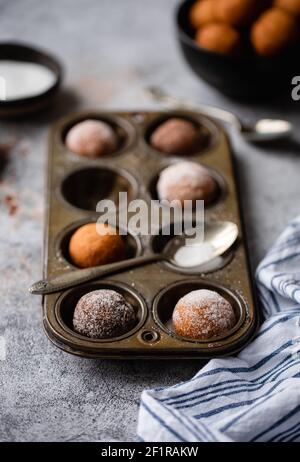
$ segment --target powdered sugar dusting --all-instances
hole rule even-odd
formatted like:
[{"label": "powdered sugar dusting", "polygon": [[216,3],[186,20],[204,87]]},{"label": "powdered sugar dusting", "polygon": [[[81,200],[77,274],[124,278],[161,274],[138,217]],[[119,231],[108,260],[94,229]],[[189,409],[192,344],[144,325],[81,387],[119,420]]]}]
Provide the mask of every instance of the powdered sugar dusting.
[{"label": "powdered sugar dusting", "polygon": [[110,154],[117,149],[117,137],[112,127],[105,122],[98,120],[88,119],[78,123],[71,128],[67,134],[66,139],[66,144],[69,149],[77,154],[92,157],[97,157],[103,155]]},{"label": "powdered sugar dusting", "polygon": [[119,336],[129,331],[136,324],[136,318],[134,309],[125,299],[122,295],[115,291],[106,289],[102,289],[86,293],[77,303],[74,313],[73,322],[74,330],[82,334],[92,338],[97,338],[101,339]]},{"label": "powdered sugar dusting", "polygon": [[174,261],[178,266],[187,268],[192,267],[196,267],[202,264],[211,260],[214,256],[215,248],[208,242],[204,242],[196,239],[194,243],[182,246],[176,252],[174,256]]},{"label": "powdered sugar dusting", "polygon": [[234,310],[229,302],[216,292],[208,290],[197,290],[189,293],[180,299],[176,305],[173,314],[173,323],[175,331],[180,335],[185,337],[197,339],[207,339],[221,335],[233,327],[236,322]]},{"label": "powdered sugar dusting", "polygon": [[216,185],[208,169],[196,163],[187,161],[183,161],[170,166],[163,170],[160,175],[157,185],[157,188],[159,199],[163,199],[171,201],[177,199],[183,201],[185,200],[208,199],[215,193]]}]

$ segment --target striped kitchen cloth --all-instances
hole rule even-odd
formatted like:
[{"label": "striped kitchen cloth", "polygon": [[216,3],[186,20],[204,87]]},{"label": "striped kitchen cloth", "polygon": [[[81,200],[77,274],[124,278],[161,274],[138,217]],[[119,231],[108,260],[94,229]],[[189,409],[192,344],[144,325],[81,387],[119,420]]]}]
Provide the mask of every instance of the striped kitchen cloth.
[{"label": "striped kitchen cloth", "polygon": [[290,223],[258,268],[257,273],[257,285],[266,320],[252,343],[248,346],[236,357],[212,360],[191,380],[167,388],[144,391],[141,397],[138,425],[138,437],[141,441],[156,442],[281,442],[300,441],[300,216]]}]

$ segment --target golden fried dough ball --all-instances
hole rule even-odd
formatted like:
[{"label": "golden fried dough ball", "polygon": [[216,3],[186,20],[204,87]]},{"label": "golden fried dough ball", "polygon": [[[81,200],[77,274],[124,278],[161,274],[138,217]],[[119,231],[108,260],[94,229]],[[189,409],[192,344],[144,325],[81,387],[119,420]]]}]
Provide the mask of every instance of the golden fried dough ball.
[{"label": "golden fried dough ball", "polygon": [[251,23],[256,17],[260,12],[264,6],[264,0],[218,0],[215,10],[216,12],[216,20],[238,27],[247,25]]},{"label": "golden fried dough ball", "polygon": [[275,6],[284,10],[292,14],[296,15],[300,15],[300,0],[275,0],[274,5]]},{"label": "golden fried dough ball", "polygon": [[257,53],[263,56],[272,56],[280,54],[283,51],[297,39],[297,22],[294,17],[284,11],[277,8],[271,8],[261,15],[259,19],[254,24],[251,31],[251,41]]},{"label": "golden fried dough ball", "polygon": [[209,50],[224,54],[231,55],[235,55],[240,53],[241,47],[241,41],[239,32],[232,27],[226,24],[213,23],[205,26],[197,31],[195,39],[200,46]]},{"label": "golden fried dough ball", "polygon": [[124,259],[126,255],[125,243],[120,235],[111,226],[100,223],[88,223],[78,228],[71,237],[69,244],[69,254],[73,263],[80,268],[86,268],[115,262]]},{"label": "golden fried dough ball", "polygon": [[190,292],[181,298],[177,303],[173,312],[172,319],[174,329],[177,334],[183,337],[194,339],[204,340],[223,335],[231,329],[235,325],[236,321],[235,313],[231,304],[217,292],[205,289],[201,289]]},{"label": "golden fried dough ball", "polygon": [[192,26],[196,29],[202,26],[215,20],[216,12],[216,0],[198,0],[192,7],[190,13],[190,21]]}]

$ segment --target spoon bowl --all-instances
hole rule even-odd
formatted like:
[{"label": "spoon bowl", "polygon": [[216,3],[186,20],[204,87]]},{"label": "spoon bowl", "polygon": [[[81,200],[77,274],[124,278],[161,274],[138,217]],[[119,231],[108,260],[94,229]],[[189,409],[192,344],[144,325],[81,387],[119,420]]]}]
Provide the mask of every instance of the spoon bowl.
[{"label": "spoon bowl", "polygon": [[238,229],[237,225],[231,222],[207,222],[205,225],[205,229],[204,238],[188,238],[184,235],[175,237],[168,242],[163,250],[163,254],[168,261],[180,268],[188,268],[193,269],[198,272],[202,268],[204,264],[209,262],[223,254],[232,247],[238,236]]},{"label": "spoon bowl", "polygon": [[261,119],[256,122],[256,124],[247,131],[244,127],[242,133],[245,139],[250,142],[272,142],[277,140],[281,140],[290,137],[293,131],[293,125],[288,121],[280,119]]}]

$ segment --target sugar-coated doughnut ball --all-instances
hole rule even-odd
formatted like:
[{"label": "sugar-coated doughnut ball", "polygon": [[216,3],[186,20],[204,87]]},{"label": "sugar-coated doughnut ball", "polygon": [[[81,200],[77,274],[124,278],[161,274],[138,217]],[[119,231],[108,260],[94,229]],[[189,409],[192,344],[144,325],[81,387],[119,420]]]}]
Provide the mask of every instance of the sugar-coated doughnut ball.
[{"label": "sugar-coated doughnut ball", "polygon": [[293,16],[278,8],[273,8],[266,11],[254,24],[251,31],[251,41],[257,53],[266,57],[280,54],[283,51],[296,40],[298,34],[297,29],[297,22]]},{"label": "sugar-coated doughnut ball", "polygon": [[166,200],[170,202],[174,200],[178,200],[182,203],[186,200],[203,200],[208,203],[212,201],[215,197],[217,189],[217,186],[208,169],[196,163],[184,161],[176,163],[164,169],[160,174],[157,184],[157,189],[159,200]]},{"label": "sugar-coated doughnut ball", "polygon": [[284,10],[292,14],[296,15],[300,15],[300,0],[275,0],[274,5],[275,6]]},{"label": "sugar-coated doughnut ball", "polygon": [[235,325],[236,319],[233,308],[228,301],[215,291],[207,290],[197,290],[189,293],[180,299],[177,303],[173,312],[172,321],[175,332],[180,336],[192,339],[204,340],[223,335]]},{"label": "sugar-coated doughnut ball", "polygon": [[67,133],[65,142],[68,149],[73,152],[80,155],[92,158],[96,158],[105,155],[111,154],[116,151],[118,142],[116,133],[108,123],[98,120],[88,119],[73,126]]},{"label": "sugar-coated doughnut ball", "polygon": [[206,139],[206,135],[192,121],[181,118],[174,117],[162,122],[153,132],[150,138],[150,143],[152,147],[166,154],[173,155],[187,155],[196,151],[203,143]]},{"label": "sugar-coated doughnut ball", "polygon": [[218,0],[215,7],[216,15],[216,20],[235,26],[240,27],[250,24],[254,20],[256,16],[261,10],[264,5],[264,0]]},{"label": "sugar-coated doughnut ball", "polygon": [[103,289],[90,292],[81,297],[75,308],[73,319],[73,326],[75,331],[79,333],[92,338],[101,339],[116,337],[124,334],[131,330],[136,323],[136,317],[134,309],[125,299],[121,294],[113,290]]},{"label": "sugar-coated doughnut ball", "polygon": [[102,265],[119,261],[125,258],[125,244],[122,238],[115,229],[108,225],[99,223],[88,223],[78,228],[71,237],[69,244],[69,254],[72,262],[77,266],[81,268],[84,268]]},{"label": "sugar-coated doughnut ball", "polygon": [[229,25],[218,23],[211,23],[198,30],[195,37],[196,42],[202,47],[215,52],[228,55],[236,55],[240,53],[242,45],[240,35],[238,31]]},{"label": "sugar-coated doughnut ball", "polygon": [[216,17],[216,0],[199,0],[191,6],[190,15],[190,21],[192,26],[196,29],[208,23],[215,21]]}]

